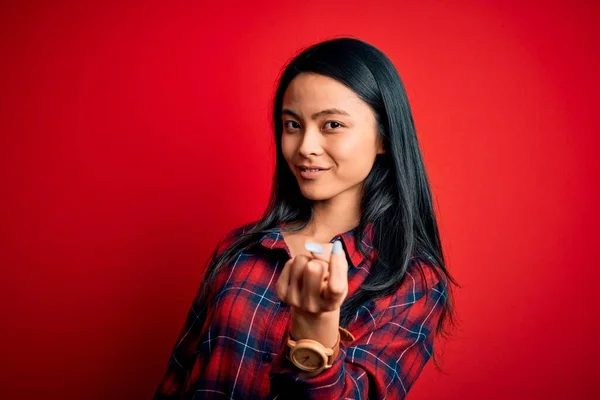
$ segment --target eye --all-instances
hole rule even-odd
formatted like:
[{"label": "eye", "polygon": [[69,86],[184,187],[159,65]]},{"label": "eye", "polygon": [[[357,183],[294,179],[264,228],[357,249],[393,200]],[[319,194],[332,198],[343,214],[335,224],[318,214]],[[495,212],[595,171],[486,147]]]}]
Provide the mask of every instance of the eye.
[{"label": "eye", "polygon": [[295,121],[291,120],[286,120],[288,121],[284,121],[283,125],[286,130],[293,130],[300,129],[300,125]]},{"label": "eye", "polygon": [[329,123],[331,125],[331,129],[335,129],[343,126],[342,124],[336,121],[327,121],[325,124],[326,127]]}]

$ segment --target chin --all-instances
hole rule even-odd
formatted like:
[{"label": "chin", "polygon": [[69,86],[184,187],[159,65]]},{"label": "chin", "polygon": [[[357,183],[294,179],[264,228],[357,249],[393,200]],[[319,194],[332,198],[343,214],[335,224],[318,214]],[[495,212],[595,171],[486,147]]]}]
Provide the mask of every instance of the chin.
[{"label": "chin", "polygon": [[330,193],[326,193],[325,191],[316,189],[307,190],[304,188],[300,187],[300,190],[304,197],[310,200],[315,201],[320,201],[327,200],[333,197]]}]

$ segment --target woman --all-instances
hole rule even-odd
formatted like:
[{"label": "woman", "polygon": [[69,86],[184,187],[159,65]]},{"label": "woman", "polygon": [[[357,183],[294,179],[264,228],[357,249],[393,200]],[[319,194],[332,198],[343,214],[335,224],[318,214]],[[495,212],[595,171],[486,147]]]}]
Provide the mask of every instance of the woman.
[{"label": "woman", "polygon": [[231,231],[215,249],[203,283],[195,299],[155,398],[308,399],[403,399],[433,352],[434,334],[445,333],[445,320],[453,321],[449,282],[456,283],[446,269],[429,187],[405,90],[394,66],[384,54],[365,42],[351,38],[339,38],[319,43],[303,51],[290,62],[281,75],[274,101],[273,117],[276,146],[276,166],[270,203],[262,219]]}]

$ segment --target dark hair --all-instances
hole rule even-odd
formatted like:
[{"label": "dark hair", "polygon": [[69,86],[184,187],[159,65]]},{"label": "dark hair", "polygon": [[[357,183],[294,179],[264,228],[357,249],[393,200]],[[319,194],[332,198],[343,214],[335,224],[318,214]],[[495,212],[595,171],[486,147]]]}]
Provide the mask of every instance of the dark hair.
[{"label": "dark hair", "polygon": [[[365,42],[351,37],[341,37],[327,40],[307,48],[294,57],[281,73],[275,95],[272,113],[276,147],[276,167],[269,204],[260,219],[238,230],[230,245],[217,256],[216,249],[209,265],[200,298],[205,299],[220,270],[242,252],[255,244],[266,234],[275,231],[281,222],[302,221],[301,229],[312,219],[312,203],[302,195],[295,177],[289,169],[281,149],[282,126],[281,113],[284,93],[292,80],[300,73],[315,73],[333,78],[350,88],[374,110],[379,134],[384,138],[385,153],[378,155],[363,187],[361,220],[355,231],[355,238],[361,238],[368,223],[373,222],[374,245],[378,252],[368,278],[361,287],[342,304],[340,325],[346,326],[357,309],[366,301],[388,295],[394,292],[402,282],[411,263],[416,262],[426,283],[420,261],[433,265],[441,281],[446,284],[446,302],[434,334],[448,335],[447,324],[448,319],[454,326],[454,313],[449,283],[458,284],[447,271],[434,212],[429,184],[418,143],[412,116],[404,86],[392,62],[380,50]],[[365,257],[369,255],[361,240],[356,240],[357,247]],[[438,366],[434,353],[434,364]]]}]

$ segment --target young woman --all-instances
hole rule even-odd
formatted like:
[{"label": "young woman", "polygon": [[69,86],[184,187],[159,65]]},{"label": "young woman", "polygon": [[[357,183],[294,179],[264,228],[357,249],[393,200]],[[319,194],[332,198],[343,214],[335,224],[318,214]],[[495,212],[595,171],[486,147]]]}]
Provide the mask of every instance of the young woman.
[{"label": "young woman", "polygon": [[242,399],[403,399],[433,353],[434,335],[447,333],[445,321],[453,322],[449,283],[457,284],[446,269],[432,202],[432,198],[404,86],[391,61],[374,46],[353,38],[339,38],[315,44],[295,57],[282,72],[274,100],[273,118],[276,147],[276,166],[270,203],[261,219],[231,231],[215,249],[202,286],[198,292],[154,399],[192,399],[215,398]]}]

